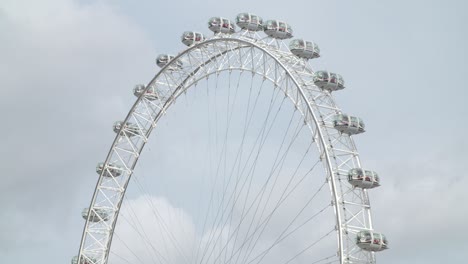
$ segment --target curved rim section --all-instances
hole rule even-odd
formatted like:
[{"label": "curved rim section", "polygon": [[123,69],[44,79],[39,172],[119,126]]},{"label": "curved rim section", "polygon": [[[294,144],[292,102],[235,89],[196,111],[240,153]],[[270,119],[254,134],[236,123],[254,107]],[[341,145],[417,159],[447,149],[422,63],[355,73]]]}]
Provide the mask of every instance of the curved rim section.
[{"label": "curved rim section", "polygon": [[[241,36],[217,36],[186,49],[161,69],[146,87],[145,91],[136,101],[125,118],[124,123],[132,122],[139,128],[136,135],[123,128],[117,134],[106,158],[104,168],[99,178],[89,207],[90,213],[100,208],[113,212],[108,221],[90,222],[89,215],[85,224],[78,257],[78,264],[83,259],[93,261],[97,259],[98,263],[107,263],[114,230],[123,198],[139,156],[158,121],[179,95],[198,81],[211,73],[229,70],[246,70],[270,80],[288,96],[302,114],[314,137],[327,172],[326,178],[329,183],[335,215],[338,245],[337,255],[341,263],[375,263],[374,254],[360,250],[354,243],[354,235],[361,230],[372,230],[369,200],[366,190],[353,188],[344,180],[348,169],[354,167],[361,167],[357,151],[351,137],[335,130],[332,123],[333,116],[342,112],[336,105],[330,93],[315,86],[312,79],[313,73],[304,60],[261,41]],[[105,172],[111,173],[106,166],[112,161],[123,168],[122,176],[114,177],[104,177]],[[153,101],[145,98],[144,94],[150,88],[158,92],[158,99]],[[176,70],[172,65],[181,60],[184,66]]]}]

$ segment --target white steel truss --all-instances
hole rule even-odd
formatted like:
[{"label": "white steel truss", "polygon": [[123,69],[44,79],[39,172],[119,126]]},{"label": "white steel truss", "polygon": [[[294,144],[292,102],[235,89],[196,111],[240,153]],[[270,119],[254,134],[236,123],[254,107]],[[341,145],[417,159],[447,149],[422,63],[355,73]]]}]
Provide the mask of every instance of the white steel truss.
[{"label": "white steel truss", "polygon": [[[104,168],[98,180],[89,210],[94,213],[97,208],[104,209],[110,213],[107,221],[91,222],[89,213],[84,229],[77,261],[85,260],[89,263],[100,264],[107,263],[114,230],[127,186],[139,157],[152,131],[166,111],[185,90],[210,76],[225,71],[243,71],[258,75],[271,82],[284,93],[301,113],[314,138],[327,175],[325,175],[330,187],[332,204],[335,209],[337,242],[337,256],[341,263],[375,263],[374,253],[361,250],[355,243],[356,233],[362,230],[373,230],[369,200],[367,191],[350,185],[347,181],[347,174],[350,169],[361,167],[358,152],[351,137],[336,130],[333,126],[333,117],[341,113],[330,92],[316,87],[312,79],[314,72],[306,60],[297,57],[285,49],[284,42],[269,38],[260,39],[255,35],[243,32],[230,35],[218,34],[211,38],[188,48],[173,59],[154,77],[132,107],[123,122],[134,124],[133,128],[125,125],[116,136],[104,163]],[[150,89],[157,91],[158,98],[155,100],[145,97],[145,92]],[[115,175],[115,171],[110,169],[111,165],[122,169],[119,176]],[[177,61],[182,63],[182,67],[174,67]]]}]

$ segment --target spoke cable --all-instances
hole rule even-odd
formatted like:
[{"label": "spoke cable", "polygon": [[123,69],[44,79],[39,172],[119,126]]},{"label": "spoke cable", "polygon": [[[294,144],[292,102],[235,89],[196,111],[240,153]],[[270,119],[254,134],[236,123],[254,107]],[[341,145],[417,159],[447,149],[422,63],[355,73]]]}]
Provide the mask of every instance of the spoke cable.
[{"label": "spoke cable", "polygon": [[[274,94],[275,96],[275,92],[272,96],[272,98],[270,101],[270,106],[268,112],[267,117],[265,120],[262,130],[259,132],[261,133],[257,139],[261,136],[262,138],[260,139],[264,142],[261,142],[261,146],[260,146],[255,160],[254,161],[254,165],[255,165],[262,148],[265,140],[264,139],[265,135],[266,127],[265,127],[267,123],[269,118],[268,117],[270,115],[272,106],[274,101],[275,101],[274,98],[277,98],[278,93],[277,92],[275,97]],[[253,148],[250,153],[249,157],[253,154],[253,152],[254,148]],[[280,108],[275,116],[275,120],[280,110]],[[273,125],[273,123],[267,131],[271,131],[272,125]],[[218,225],[219,227],[219,224],[222,222],[219,222]],[[284,99],[283,97],[283,101],[284,103]],[[249,161],[250,158],[248,158]],[[245,166],[244,169],[246,168]],[[232,209],[231,212],[232,214]],[[220,221],[222,220],[221,218]]]}]

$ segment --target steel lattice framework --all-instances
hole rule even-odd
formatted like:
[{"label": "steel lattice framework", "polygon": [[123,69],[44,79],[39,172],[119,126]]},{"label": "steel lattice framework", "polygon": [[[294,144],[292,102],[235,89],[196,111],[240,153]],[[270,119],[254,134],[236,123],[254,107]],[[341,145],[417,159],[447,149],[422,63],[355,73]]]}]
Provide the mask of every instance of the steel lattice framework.
[{"label": "steel lattice framework", "polygon": [[[327,173],[326,178],[329,184],[336,220],[336,230],[338,245],[337,256],[341,263],[375,263],[374,253],[361,250],[355,243],[356,233],[362,230],[373,230],[368,195],[365,189],[355,188],[347,182],[348,171],[353,168],[361,168],[359,155],[351,137],[336,130],[333,125],[333,117],[341,113],[330,92],[317,87],[312,80],[314,72],[306,60],[297,57],[285,49],[285,43],[276,39],[260,37],[255,33],[245,31],[231,35],[218,34],[183,51],[158,72],[145,89],[155,89],[158,94],[158,100],[149,100],[143,95],[138,98],[125,118],[124,123],[130,122],[138,126],[138,134],[123,127],[117,134],[104,163],[104,169],[100,176],[93,195],[88,215],[95,214],[100,217],[98,212],[104,210],[110,213],[107,221],[94,222],[87,220],[84,229],[77,262],[84,260],[90,263],[101,264],[107,263],[114,230],[126,189],[140,155],[151,133],[167,110],[184,91],[211,75],[226,71],[244,71],[261,76],[272,83],[286,95],[301,113],[317,145],[323,165]],[[114,177],[115,168],[124,168],[119,177]],[[176,61],[182,62],[184,67],[174,67]],[[109,173],[112,177],[104,177],[105,173]]]}]

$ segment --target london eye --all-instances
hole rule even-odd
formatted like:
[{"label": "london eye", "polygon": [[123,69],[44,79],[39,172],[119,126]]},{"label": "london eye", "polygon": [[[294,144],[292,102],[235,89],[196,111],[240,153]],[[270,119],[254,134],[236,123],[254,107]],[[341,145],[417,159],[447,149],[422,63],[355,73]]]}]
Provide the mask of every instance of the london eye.
[{"label": "london eye", "polygon": [[[378,173],[362,164],[353,137],[366,131],[363,119],[352,114],[352,109],[340,110],[332,94],[346,92],[344,79],[340,74],[322,69],[314,69],[313,61],[321,57],[319,46],[312,41],[294,37],[291,25],[281,20],[264,20],[255,14],[241,13],[233,21],[222,16],[208,19],[208,28],[213,34],[209,37],[198,31],[184,31],[180,41],[186,46],[177,54],[162,54],[156,57],[156,64],[160,69],[148,84],[138,84],[133,89],[136,100],[125,118],[115,121],[112,127],[115,137],[108,153],[97,165],[98,180],[89,206],[82,211],[85,224],[78,254],[71,261],[76,264],[134,263],[184,264],[239,263],[247,264],[272,263],[376,263],[376,252],[388,249],[388,239],[373,226],[369,196],[381,183]],[[164,158],[157,160],[146,159],[150,142],[158,138],[164,122],[177,125],[187,131],[196,131],[193,140],[198,145],[190,150],[190,160],[178,159],[162,148],[151,147],[151,151]],[[166,175],[165,189],[156,189],[143,181],[150,178],[149,182],[165,181],[160,174],[139,169],[140,163],[163,168],[163,162],[174,157],[174,164]],[[136,196],[146,204],[147,217],[140,214],[134,203],[127,201],[130,186],[140,193]],[[162,197],[177,210],[168,213],[161,200],[154,200],[152,195]],[[130,243],[125,233],[118,234],[123,225],[137,238]],[[177,147],[180,137],[168,135],[164,140]],[[148,226],[142,222],[142,217],[154,219]],[[170,116],[181,106],[178,119]]]}]

